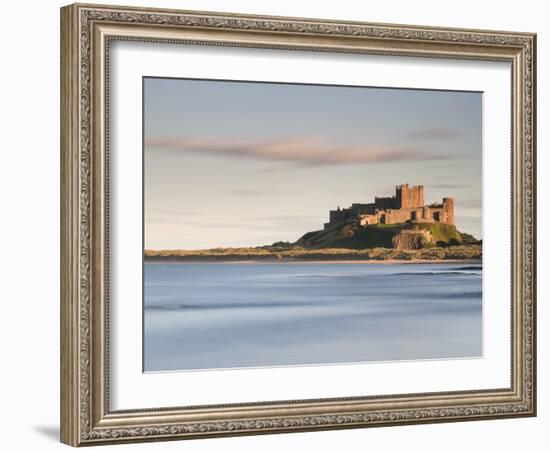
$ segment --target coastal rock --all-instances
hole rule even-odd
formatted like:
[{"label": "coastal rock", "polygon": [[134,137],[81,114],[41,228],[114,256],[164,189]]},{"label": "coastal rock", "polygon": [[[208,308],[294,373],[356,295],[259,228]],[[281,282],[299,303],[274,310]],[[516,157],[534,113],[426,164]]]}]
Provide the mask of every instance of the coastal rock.
[{"label": "coastal rock", "polygon": [[434,239],[430,232],[426,230],[402,230],[392,238],[393,247],[398,250],[415,250],[420,249],[425,247],[427,243],[433,243]]}]

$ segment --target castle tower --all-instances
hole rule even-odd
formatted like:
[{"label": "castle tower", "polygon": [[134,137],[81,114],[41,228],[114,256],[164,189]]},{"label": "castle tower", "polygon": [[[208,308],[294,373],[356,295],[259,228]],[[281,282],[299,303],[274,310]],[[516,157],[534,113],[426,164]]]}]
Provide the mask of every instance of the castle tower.
[{"label": "castle tower", "polygon": [[411,206],[416,208],[420,207],[424,207],[425,203],[424,202],[424,186],[422,185],[418,185],[413,188],[414,192],[414,204]]},{"label": "castle tower", "polygon": [[419,208],[424,206],[424,186],[420,185],[409,188],[408,184],[403,184],[405,185],[396,186],[396,209],[407,208]]},{"label": "castle tower", "polygon": [[445,222],[449,224],[453,224],[454,226],[454,199],[449,197],[445,197],[447,198],[443,198],[443,208],[445,212]]},{"label": "castle tower", "polygon": [[407,200],[408,187],[408,184],[397,186],[396,187],[395,195],[396,199],[396,209],[400,209],[404,206],[403,205]]}]

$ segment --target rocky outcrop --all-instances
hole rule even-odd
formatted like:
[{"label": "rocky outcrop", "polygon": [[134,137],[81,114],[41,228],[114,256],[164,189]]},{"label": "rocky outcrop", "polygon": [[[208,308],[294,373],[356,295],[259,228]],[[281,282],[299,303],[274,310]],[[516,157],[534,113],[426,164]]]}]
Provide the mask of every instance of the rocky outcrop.
[{"label": "rocky outcrop", "polygon": [[434,240],[430,232],[426,230],[401,230],[401,232],[395,235],[392,239],[393,248],[400,250],[415,250],[424,248],[427,243],[433,243]]},{"label": "rocky outcrop", "polygon": [[[442,247],[459,245],[463,243],[462,235],[457,229],[455,225],[439,223],[425,223],[379,224],[364,226],[354,223],[342,223],[327,228],[307,233],[297,241],[287,245],[313,249],[335,248],[364,249],[381,247],[402,250],[415,250],[430,247]],[[481,242],[472,237],[467,235],[468,239],[463,242],[468,245],[475,245]]]}]

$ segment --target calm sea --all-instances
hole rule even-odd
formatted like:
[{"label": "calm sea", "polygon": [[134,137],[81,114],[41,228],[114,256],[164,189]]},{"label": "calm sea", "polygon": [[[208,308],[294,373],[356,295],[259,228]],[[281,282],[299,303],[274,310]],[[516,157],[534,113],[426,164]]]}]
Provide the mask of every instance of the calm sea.
[{"label": "calm sea", "polygon": [[145,263],[144,282],[144,367],[145,371],[275,366],[446,358],[478,357],[482,355],[482,273],[480,265],[464,264],[258,263]]}]

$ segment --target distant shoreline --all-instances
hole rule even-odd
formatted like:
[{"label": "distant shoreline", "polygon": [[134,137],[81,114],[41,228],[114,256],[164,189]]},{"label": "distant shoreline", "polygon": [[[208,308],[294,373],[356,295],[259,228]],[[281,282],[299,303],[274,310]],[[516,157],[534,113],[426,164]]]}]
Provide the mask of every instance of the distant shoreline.
[{"label": "distant shoreline", "polygon": [[481,259],[460,259],[438,260],[416,259],[407,260],[401,259],[379,260],[369,259],[371,260],[331,260],[289,259],[279,260],[274,258],[270,260],[266,259],[234,260],[221,259],[217,260],[213,259],[197,259],[193,260],[189,259],[161,258],[146,258],[144,262],[153,264],[158,263],[169,263],[192,264],[196,263],[207,264],[212,263],[235,264],[298,264],[302,263],[323,264],[377,264],[381,265],[404,264],[449,264],[482,265]]},{"label": "distant shoreline", "polygon": [[481,262],[482,256],[482,249],[480,245],[463,246],[436,247],[413,250],[401,250],[380,247],[362,250],[338,248],[315,249],[271,247],[257,248],[238,248],[195,250],[147,250],[144,255],[145,262],[198,262],[259,263],[263,262],[274,263],[310,262],[323,263],[368,263],[373,264],[434,263]]}]

